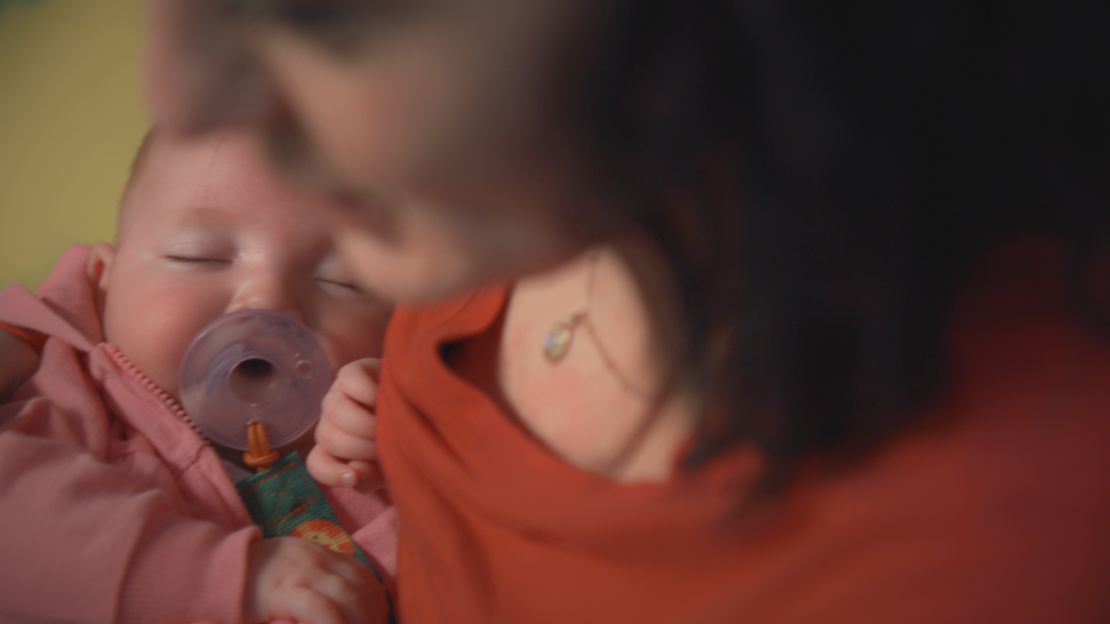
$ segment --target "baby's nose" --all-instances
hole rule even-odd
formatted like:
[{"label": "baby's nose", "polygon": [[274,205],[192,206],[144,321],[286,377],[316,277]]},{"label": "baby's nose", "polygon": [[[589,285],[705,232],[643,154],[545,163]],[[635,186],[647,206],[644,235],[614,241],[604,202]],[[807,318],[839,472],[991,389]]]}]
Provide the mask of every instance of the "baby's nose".
[{"label": "baby's nose", "polygon": [[233,312],[246,309],[260,309],[273,310],[285,313],[303,322],[303,315],[293,285],[277,276],[267,276],[253,279],[240,287],[229,303],[226,312]]}]

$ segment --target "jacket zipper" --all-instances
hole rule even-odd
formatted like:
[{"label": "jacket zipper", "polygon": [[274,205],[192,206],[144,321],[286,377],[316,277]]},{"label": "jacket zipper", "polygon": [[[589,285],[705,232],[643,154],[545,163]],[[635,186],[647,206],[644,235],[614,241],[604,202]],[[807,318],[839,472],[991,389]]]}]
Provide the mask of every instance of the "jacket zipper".
[{"label": "jacket zipper", "polygon": [[201,441],[203,446],[208,448],[214,454],[222,469],[232,486],[229,493],[234,495],[228,500],[224,502],[234,508],[234,512],[249,525],[253,525],[254,521],[238,493],[235,483],[235,477],[230,474],[220,458],[215,445],[200,429],[177,400],[162,388],[135,364],[131,362],[118,346],[111,343],[102,343],[111,358],[118,364],[125,373],[131,376],[156,397],[175,415],[182,420],[194,431]]},{"label": "jacket zipper", "polygon": [[156,397],[175,415],[186,423],[200,438],[204,444],[214,449],[214,445],[209,438],[205,435],[191,418],[181,404],[171,395],[162,388],[135,364],[131,362],[118,346],[111,343],[104,343],[105,348],[114,361],[129,375],[138,381],[142,386]]}]

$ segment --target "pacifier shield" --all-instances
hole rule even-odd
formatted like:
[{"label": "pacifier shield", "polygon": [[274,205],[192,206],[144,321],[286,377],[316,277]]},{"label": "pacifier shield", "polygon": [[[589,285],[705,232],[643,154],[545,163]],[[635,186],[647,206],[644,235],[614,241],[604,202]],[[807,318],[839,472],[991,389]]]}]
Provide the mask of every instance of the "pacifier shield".
[{"label": "pacifier shield", "polygon": [[241,310],[217,318],[204,327],[191,342],[183,357],[180,377],[181,401],[191,419],[206,437],[219,446],[240,450],[247,450],[247,423],[258,420],[264,425],[271,444],[276,448],[294,442],[310,429],[319,417],[321,400],[332,382],[331,369],[326,353],[310,330],[291,316],[271,310]]}]

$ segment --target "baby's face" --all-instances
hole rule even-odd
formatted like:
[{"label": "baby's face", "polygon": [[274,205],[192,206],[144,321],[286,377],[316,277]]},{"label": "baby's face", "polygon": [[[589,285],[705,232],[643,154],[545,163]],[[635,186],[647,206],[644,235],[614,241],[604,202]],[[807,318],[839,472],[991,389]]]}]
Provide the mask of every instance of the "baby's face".
[{"label": "baby's face", "polygon": [[332,207],[287,185],[270,173],[259,147],[247,135],[219,133],[195,140],[158,135],[125,202],[116,248],[98,247],[89,268],[102,293],[105,338],[119,347],[140,368],[171,395],[178,396],[178,375],[182,354],[193,337],[205,324],[225,313],[246,308],[272,309],[292,314],[315,332],[336,367],[358,358],[379,355],[389,309],[386,304],[353,286],[348,270],[334,252],[332,241],[334,218]]}]

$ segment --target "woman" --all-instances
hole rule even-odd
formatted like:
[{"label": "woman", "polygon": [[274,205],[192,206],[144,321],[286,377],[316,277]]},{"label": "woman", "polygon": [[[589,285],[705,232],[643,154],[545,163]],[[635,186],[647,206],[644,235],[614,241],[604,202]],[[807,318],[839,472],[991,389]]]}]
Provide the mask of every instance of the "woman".
[{"label": "woman", "polygon": [[149,97],[161,120],[190,132],[229,122],[257,124],[289,171],[351,200],[344,246],[363,268],[360,283],[416,305],[399,310],[388,341],[377,413],[382,466],[400,514],[399,599],[405,621],[677,621],[690,622],[1029,621],[1099,622],[1110,614],[1109,482],[1110,349],[1108,345],[1110,94],[1099,70],[1110,57],[1106,3],[879,3],[735,2],[490,0],[482,3],[267,0],[233,2],[155,1]]}]

